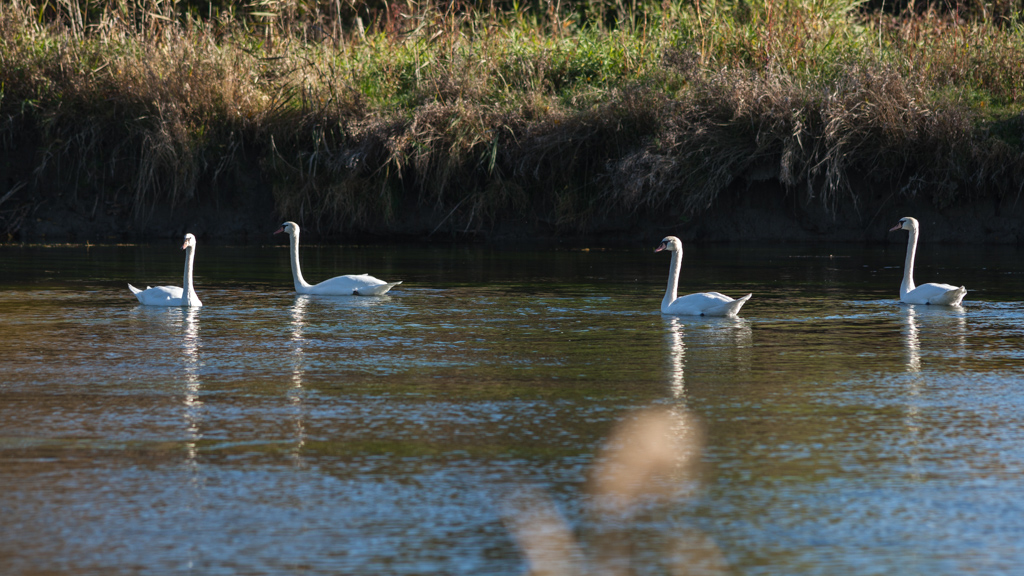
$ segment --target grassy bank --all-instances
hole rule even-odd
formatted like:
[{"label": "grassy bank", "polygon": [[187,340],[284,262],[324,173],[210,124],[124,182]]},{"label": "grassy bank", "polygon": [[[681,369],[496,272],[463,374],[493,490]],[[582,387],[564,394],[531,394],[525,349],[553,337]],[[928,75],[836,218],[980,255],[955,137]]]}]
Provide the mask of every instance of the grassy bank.
[{"label": "grassy bank", "polygon": [[290,1],[254,3],[238,9],[221,3],[12,0],[0,5],[0,227],[14,234],[43,202],[76,203],[137,221],[153,217],[153,206],[179,207],[202,201],[244,178],[271,189],[278,216],[299,219],[326,232],[378,229],[420,213],[434,230],[474,233],[510,218],[570,234],[631,212],[665,213],[685,218],[707,209],[724,190],[743,182],[768,179],[831,210],[856,202],[865,184],[944,205],[981,197],[1017,196],[1024,186],[1024,26],[1020,17],[999,3],[966,4],[959,14],[941,10],[873,11],[849,1],[818,0],[616,4],[386,4]]}]

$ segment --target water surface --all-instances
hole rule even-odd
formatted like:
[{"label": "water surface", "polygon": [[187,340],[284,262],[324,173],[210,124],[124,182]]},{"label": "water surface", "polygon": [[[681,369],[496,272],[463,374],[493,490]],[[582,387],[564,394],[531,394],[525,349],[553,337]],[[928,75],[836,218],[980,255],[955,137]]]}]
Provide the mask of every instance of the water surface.
[{"label": "water surface", "polygon": [[508,499],[527,485],[547,496],[584,541],[589,530],[583,486],[599,446],[619,419],[652,404],[689,410],[707,429],[702,487],[634,526],[644,543],[633,566],[638,573],[664,573],[672,543],[697,536],[714,543],[734,574],[1011,574],[1024,560],[1024,454],[1022,340],[1024,266],[1017,250],[921,246],[916,280],[965,284],[969,291],[963,310],[898,304],[903,246],[687,246],[680,292],[714,289],[735,296],[754,292],[740,319],[670,318],[658,313],[669,257],[648,250],[499,250],[476,247],[303,247],[304,273],[311,282],[340,273],[367,273],[404,283],[383,298],[297,297],[291,289],[287,250],[279,246],[208,246],[199,241],[195,286],[205,306],[197,309],[139,307],[125,285],[180,284],[183,255],[173,242],[143,246],[5,246],[0,249],[0,558],[4,574],[424,574],[520,574],[526,564],[507,526]]}]

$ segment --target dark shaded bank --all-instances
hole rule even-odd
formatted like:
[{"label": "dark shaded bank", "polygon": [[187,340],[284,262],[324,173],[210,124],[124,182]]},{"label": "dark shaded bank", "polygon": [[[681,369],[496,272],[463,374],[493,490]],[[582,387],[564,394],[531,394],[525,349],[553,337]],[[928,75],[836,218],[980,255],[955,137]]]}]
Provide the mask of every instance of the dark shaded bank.
[{"label": "dark shaded bank", "polygon": [[922,242],[1014,245],[1024,241],[1024,200],[1018,196],[989,196],[941,207],[929,200],[907,198],[897,190],[864,184],[855,203],[848,199],[837,204],[834,211],[817,200],[787,190],[779,181],[738,179],[714,200],[711,206],[691,216],[681,207],[658,210],[644,209],[605,216],[591,222],[587,231],[567,230],[542,213],[498,215],[491,223],[466,226],[453,218],[452,210],[414,204],[395,212],[391,221],[363,227],[349,226],[336,230],[319,227],[313,214],[277,214],[271,187],[254,175],[238,171],[184,203],[159,203],[146,213],[133,212],[129,199],[113,194],[54,188],[36,194],[38,203],[22,211],[19,231],[5,240],[25,242],[127,242],[176,237],[190,231],[205,240],[262,244],[284,219],[305,223],[307,238],[334,241],[401,241],[620,245],[652,242],[667,234],[675,235],[687,242],[876,242],[903,241],[887,231],[902,216],[916,216],[924,226]]}]

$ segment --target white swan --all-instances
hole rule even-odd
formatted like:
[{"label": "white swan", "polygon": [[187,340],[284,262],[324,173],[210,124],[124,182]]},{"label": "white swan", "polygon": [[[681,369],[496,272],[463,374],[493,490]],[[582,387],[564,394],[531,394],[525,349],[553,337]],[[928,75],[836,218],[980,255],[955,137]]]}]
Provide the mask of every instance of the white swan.
[{"label": "white swan", "polygon": [[661,243],[654,251],[657,252],[665,250],[673,252],[666,292],[661,307],[662,314],[702,316],[720,316],[733,317],[737,315],[743,305],[753,294],[749,294],[739,299],[734,299],[717,292],[698,293],[677,297],[677,288],[683,253],[682,242],[674,236],[668,236],[663,239]]},{"label": "white swan", "polygon": [[947,284],[929,283],[914,287],[913,275],[914,261],[919,233],[919,223],[915,218],[905,217],[900,219],[898,224],[893,227],[888,231],[905,230],[910,231],[904,270],[904,277],[900,289],[900,298],[903,303],[914,304],[959,306],[967,291],[964,286],[957,287]]},{"label": "white swan", "polygon": [[128,287],[137,298],[141,304],[156,306],[189,306],[198,307],[202,305],[193,287],[193,266],[196,238],[190,233],[185,235],[182,249],[186,250],[186,258],[183,283],[187,290],[174,286],[167,286],[149,287],[145,290],[137,289],[129,283]]},{"label": "white swan", "polygon": [[287,221],[274,234],[283,232],[290,235],[290,242],[291,264],[295,289],[299,294],[326,295],[334,296],[343,295],[377,296],[382,295],[401,282],[388,283],[367,274],[338,276],[324,281],[315,285],[308,284],[304,279],[301,272],[299,261],[299,241],[300,229],[298,225],[293,222]]}]

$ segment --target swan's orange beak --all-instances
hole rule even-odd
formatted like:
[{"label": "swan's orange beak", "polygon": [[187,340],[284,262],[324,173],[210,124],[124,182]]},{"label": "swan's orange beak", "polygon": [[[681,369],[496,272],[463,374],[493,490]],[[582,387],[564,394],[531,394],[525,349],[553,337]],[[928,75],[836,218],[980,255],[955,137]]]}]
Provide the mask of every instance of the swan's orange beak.
[{"label": "swan's orange beak", "polygon": [[902,227],[902,223],[899,223],[893,227],[889,229],[890,233],[892,231],[900,230]]},{"label": "swan's orange beak", "polygon": [[181,248],[183,250],[187,248],[188,246],[188,244],[187,239],[183,244]]},{"label": "swan's orange beak", "polygon": [[663,242],[653,251],[655,252],[659,252],[665,250],[667,247],[667,243]]},{"label": "swan's orange beak", "polygon": [[284,232],[284,227],[282,226],[274,232],[274,234],[278,234]]}]

